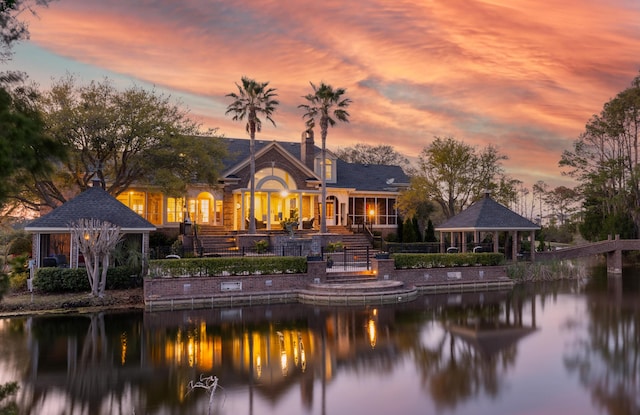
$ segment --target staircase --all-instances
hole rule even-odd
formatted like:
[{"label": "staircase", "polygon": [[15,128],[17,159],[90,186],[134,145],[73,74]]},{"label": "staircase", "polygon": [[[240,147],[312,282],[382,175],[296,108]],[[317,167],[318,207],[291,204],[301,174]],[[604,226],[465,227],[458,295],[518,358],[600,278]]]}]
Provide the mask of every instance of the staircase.
[{"label": "staircase", "polygon": [[235,234],[231,233],[222,226],[208,225],[199,225],[198,230],[198,238],[202,247],[203,254],[206,255],[210,253],[223,252],[237,249]]},{"label": "staircase", "polygon": [[371,247],[371,243],[365,234],[359,233],[354,233],[350,230],[343,226],[328,226],[327,230],[329,233],[341,235],[341,240],[344,246],[348,248],[359,248],[368,246]]}]

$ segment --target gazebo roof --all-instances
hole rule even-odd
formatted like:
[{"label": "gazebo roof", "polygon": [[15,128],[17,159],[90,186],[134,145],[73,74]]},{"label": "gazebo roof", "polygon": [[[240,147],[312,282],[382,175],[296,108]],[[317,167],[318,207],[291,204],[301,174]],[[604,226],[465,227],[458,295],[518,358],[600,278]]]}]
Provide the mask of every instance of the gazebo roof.
[{"label": "gazebo roof", "polygon": [[49,213],[35,220],[24,229],[31,232],[42,232],[69,231],[71,222],[81,219],[96,219],[109,222],[120,227],[123,232],[135,231],[139,232],[156,230],[155,226],[123,204],[100,187],[94,185]]},{"label": "gazebo roof", "polygon": [[525,218],[492,199],[487,192],[485,197],[471,205],[470,207],[439,225],[435,227],[435,230],[443,232],[462,231],[530,231],[540,229],[540,226]]}]

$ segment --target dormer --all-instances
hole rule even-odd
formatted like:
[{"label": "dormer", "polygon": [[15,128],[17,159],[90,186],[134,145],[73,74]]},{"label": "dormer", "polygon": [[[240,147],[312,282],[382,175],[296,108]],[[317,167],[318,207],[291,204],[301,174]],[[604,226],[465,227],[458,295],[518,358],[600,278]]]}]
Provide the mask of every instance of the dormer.
[{"label": "dormer", "polygon": [[[325,170],[326,168],[326,183],[337,183],[337,157],[331,152],[327,150],[326,153]],[[322,169],[321,164],[322,157],[322,153],[318,152],[316,155],[314,165],[314,171],[320,178]]]}]

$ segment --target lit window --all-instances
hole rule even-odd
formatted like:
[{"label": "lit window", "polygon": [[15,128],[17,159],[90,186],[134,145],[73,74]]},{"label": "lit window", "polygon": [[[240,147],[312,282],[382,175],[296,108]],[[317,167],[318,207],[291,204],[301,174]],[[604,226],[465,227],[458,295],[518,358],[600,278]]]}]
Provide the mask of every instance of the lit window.
[{"label": "lit window", "polygon": [[176,198],[168,197],[167,200],[167,222],[181,222],[183,219],[183,214],[184,198]]}]

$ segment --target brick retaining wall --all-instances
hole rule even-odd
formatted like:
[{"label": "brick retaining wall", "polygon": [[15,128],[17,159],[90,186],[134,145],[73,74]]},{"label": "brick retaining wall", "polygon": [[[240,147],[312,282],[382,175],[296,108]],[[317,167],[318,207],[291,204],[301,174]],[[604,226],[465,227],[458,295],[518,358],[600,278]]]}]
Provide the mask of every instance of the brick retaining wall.
[{"label": "brick retaining wall", "polygon": [[505,281],[511,282],[506,273],[506,268],[503,266],[478,266],[438,268],[404,269],[400,270],[394,269],[394,259],[380,259],[372,261],[372,268],[380,280],[395,280],[404,282],[408,286],[415,286],[420,289],[427,286],[475,283],[483,283]]},{"label": "brick retaining wall", "polygon": [[[179,302],[195,307],[196,303],[225,305],[228,301],[258,303],[266,297],[268,302],[290,302],[296,300],[298,292],[309,289],[309,284],[326,283],[326,261],[309,261],[308,272],[303,274],[250,275],[242,276],[208,277],[146,278],[144,282],[144,304],[166,304],[170,302],[172,308]],[[490,285],[504,286],[511,285],[512,281],[507,278],[505,266],[482,266],[396,270],[393,259],[373,259],[372,268],[378,280],[389,280],[402,281],[406,287],[415,287],[423,291],[432,291],[452,289],[458,291],[466,289],[477,290]]]}]

